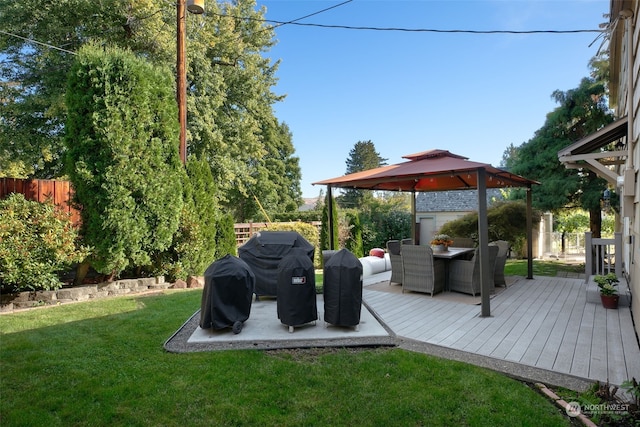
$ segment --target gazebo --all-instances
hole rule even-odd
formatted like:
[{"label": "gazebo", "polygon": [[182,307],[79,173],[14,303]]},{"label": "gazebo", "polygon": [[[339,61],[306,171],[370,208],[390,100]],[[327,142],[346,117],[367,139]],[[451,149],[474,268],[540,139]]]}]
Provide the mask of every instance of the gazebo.
[{"label": "gazebo", "polygon": [[[478,226],[479,248],[481,271],[489,270],[488,249],[488,230],[486,188],[526,187],[527,231],[528,278],[533,278],[532,250],[532,219],[531,188],[536,182],[484,163],[469,161],[467,157],[454,154],[446,150],[434,149],[402,157],[407,161],[312,183],[316,185],[327,185],[328,203],[333,204],[332,188],[343,188],[373,190],[411,192],[412,228],[413,238],[417,240],[415,221],[416,215],[416,193],[449,190],[478,189]],[[490,316],[490,299],[489,284],[482,278],[481,287],[481,316],[486,317]],[[331,204],[329,210],[329,225],[333,222]],[[335,248],[331,233],[329,232],[331,249]]]}]

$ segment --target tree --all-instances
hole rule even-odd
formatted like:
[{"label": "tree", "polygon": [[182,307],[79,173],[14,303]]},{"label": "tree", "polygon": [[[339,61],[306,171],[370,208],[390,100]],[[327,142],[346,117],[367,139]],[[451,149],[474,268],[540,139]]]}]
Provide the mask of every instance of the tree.
[{"label": "tree", "polygon": [[[330,194],[327,193],[322,211],[321,229],[319,242],[320,246],[320,250],[325,250],[336,249],[336,247],[339,243],[339,229],[337,207],[335,200],[331,204],[332,209],[331,212],[332,221],[331,228],[329,226],[329,200]],[[330,247],[330,238],[331,234],[333,238],[334,248]]]},{"label": "tree", "polygon": [[[366,141],[358,141],[351,150],[346,161],[346,172],[348,174],[373,169],[385,165],[387,159],[383,158],[376,152],[374,144],[370,139]],[[364,190],[352,189],[347,189],[337,199],[341,208],[355,208],[360,207],[373,197],[370,192]]]},{"label": "tree", "polygon": [[362,236],[362,228],[359,214],[357,210],[352,210],[345,213],[349,233],[345,243],[345,248],[349,250],[358,257],[364,256],[364,252]]},{"label": "tree", "polygon": [[396,197],[387,200],[374,198],[366,208],[360,211],[360,217],[362,228],[362,234],[363,246],[365,253],[372,248],[385,248],[387,240],[397,239],[399,240],[411,236],[411,214],[406,208],[404,204],[404,199]]},{"label": "tree", "polygon": [[91,262],[97,271],[114,277],[127,268],[150,265],[153,253],[167,249],[177,228],[182,207],[181,176],[183,170],[178,154],[178,133],[177,110],[172,89],[172,77],[169,70],[154,66],[128,52],[118,49],[87,45],[81,49],[71,70],[67,92],[68,114],[66,140],[69,167],[68,172],[75,189],[75,202],[81,206],[82,220],[82,234],[86,242],[93,250]]},{"label": "tree", "polygon": [[[527,233],[525,225],[527,221],[527,209],[526,204],[522,201],[508,201],[495,203],[487,209],[488,228],[489,240],[505,240],[509,242],[516,252],[523,256]],[[445,223],[439,232],[453,237],[455,246],[455,236],[468,236],[473,237],[477,242],[478,230],[478,212],[472,212],[460,218]],[[534,225],[539,222],[541,215],[540,211],[534,209],[532,213],[532,220]]]},{"label": "tree", "polygon": [[221,215],[218,221],[216,239],[216,250],[215,259],[219,259],[227,255],[237,255],[237,246],[233,218],[230,214],[226,213]]},{"label": "tree", "polygon": [[[252,220],[271,221],[278,212],[295,212],[302,203],[300,184],[301,174],[298,157],[293,156],[294,150],[291,134],[288,127],[285,123],[273,123],[265,125],[263,132],[265,154],[255,161],[251,176],[254,182],[243,185],[251,197],[244,195],[239,187],[232,188],[227,194],[228,205],[236,219],[241,222]],[[262,210],[266,211],[266,217]]]},{"label": "tree", "polygon": [[[101,40],[142,52],[148,57],[166,64],[175,56],[175,37],[167,34],[170,30],[158,9],[157,3],[151,0],[143,0],[132,3],[124,0],[108,0],[101,2],[87,0],[50,2],[45,5],[39,0],[26,0],[20,3],[7,0],[0,0],[0,28],[24,38],[10,36],[5,33],[0,36],[0,101],[0,169],[20,170],[23,176],[46,178],[60,176],[63,172],[65,121],[66,109],[64,87],[76,53],[82,45],[91,40]],[[40,41],[45,41],[58,49],[30,42],[29,38]],[[91,25],[87,25],[87,17],[91,17]]]},{"label": "tree", "polygon": [[217,248],[218,236],[218,224],[219,208],[217,204],[217,190],[208,163],[193,156],[188,159],[186,173],[181,173],[182,183],[183,206],[180,213],[179,226],[173,236],[171,246],[165,250],[152,254],[153,264],[148,270],[152,276],[166,275],[171,282],[177,279],[187,279],[189,275],[201,276],[210,263],[214,261]]},{"label": "tree", "polygon": [[[126,0],[82,0],[49,2],[45,5],[37,0],[12,1],[0,0],[0,28],[9,33],[46,42],[63,50],[35,44],[21,38],[0,34],[0,126],[0,174],[10,173],[46,178],[61,176],[66,147],[64,143],[66,103],[60,88],[64,86],[76,52],[87,42],[126,48],[160,66],[175,68],[175,4],[144,0],[133,2]],[[267,211],[290,208],[300,196],[290,179],[295,180],[297,163],[287,129],[274,118],[273,105],[284,98],[271,91],[276,83],[277,62],[272,64],[266,53],[274,43],[274,28],[263,21],[265,8],[257,9],[255,0],[235,0],[231,2],[207,2],[207,14],[186,18],[188,45],[188,126],[187,133],[189,153],[207,161],[219,188],[219,197],[223,207],[235,211],[237,206],[248,203],[254,204],[253,194],[260,193],[271,177],[261,169],[270,167],[263,160],[284,161],[287,179],[279,180],[269,191],[270,196],[263,204]],[[174,78],[168,87],[174,87]]]},{"label": "tree", "polygon": [[[590,213],[590,228],[596,237],[600,237],[601,217],[600,201],[606,182],[587,169],[579,171],[568,169],[556,158],[558,151],[592,133],[613,120],[612,113],[608,108],[604,82],[591,78],[583,78],[579,87],[565,92],[555,91],[552,96],[561,105],[548,115],[544,125],[537,131],[532,139],[518,147],[516,155],[512,159],[513,163],[511,171],[542,183],[532,193],[534,206],[540,209],[553,211],[565,207],[582,207]],[[514,192],[515,197],[522,192]]]},{"label": "tree", "polygon": [[504,150],[502,158],[500,165],[500,167],[505,169],[510,170],[514,163],[517,162],[518,147],[517,147],[512,143]]}]

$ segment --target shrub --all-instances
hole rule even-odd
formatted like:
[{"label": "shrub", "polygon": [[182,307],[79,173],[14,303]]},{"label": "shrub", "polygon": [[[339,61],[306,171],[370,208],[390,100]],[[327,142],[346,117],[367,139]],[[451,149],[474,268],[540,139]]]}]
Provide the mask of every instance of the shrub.
[{"label": "shrub", "polygon": [[[487,209],[488,229],[488,236],[490,241],[497,240],[504,240],[508,241],[517,253],[523,256],[524,252],[524,245],[526,241],[526,221],[527,211],[525,202],[516,201],[514,202],[502,202],[496,203]],[[450,221],[443,225],[439,232],[455,237],[470,237],[477,241],[478,237],[478,212],[473,212],[455,220]],[[541,214],[538,210],[533,210],[532,219],[534,225],[539,223]]]},{"label": "shrub", "polygon": [[235,234],[233,216],[227,213],[222,215],[218,220],[217,226],[216,243],[216,250],[215,259],[219,259],[227,255],[232,255],[237,256],[237,246]]},{"label": "shrub", "polygon": [[152,270],[152,275],[165,275],[171,281],[178,279],[185,279],[190,275],[199,276],[203,275],[206,268],[214,261],[216,254],[218,223],[217,191],[209,165],[206,161],[191,157],[187,163],[187,173],[182,173],[183,205],[180,216],[180,223],[169,248],[155,255]]},{"label": "shrub", "polygon": [[359,213],[356,211],[348,211],[346,215],[349,227],[349,235],[344,246],[349,250],[358,257],[364,256],[363,242],[362,235],[362,226],[361,226]]},{"label": "shrub", "polygon": [[66,269],[73,263],[82,261],[88,252],[86,248],[78,247],[77,242],[78,234],[70,219],[69,215],[58,209],[51,203],[43,203],[25,200],[23,194],[14,194],[0,201],[0,269],[0,288],[6,292],[56,289],[62,286],[57,274]]},{"label": "shrub", "polygon": [[319,250],[319,234],[317,228],[311,224],[300,222],[291,222],[289,223],[272,223],[268,225],[267,231],[296,231],[312,245],[315,247],[314,260],[314,265],[319,268],[321,264],[321,250]]},{"label": "shrub", "polygon": [[[337,206],[335,199],[332,199],[332,208],[331,217],[333,221],[331,225],[332,227],[330,231],[329,227],[329,193],[325,197],[324,205],[322,211],[322,224],[319,239],[319,250],[336,249],[339,244],[339,232]],[[330,248],[331,237],[333,238],[334,248]]]},{"label": "shrub", "polygon": [[80,49],[70,72],[66,98],[68,110],[66,136],[69,176],[75,189],[75,201],[82,206],[82,236],[93,249],[91,263],[97,271],[114,277],[124,270],[151,265],[153,255],[168,248],[179,225],[183,202],[180,175],[183,168],[179,158],[177,142],[179,130],[170,70],[157,67],[127,51],[87,44]]},{"label": "shrub", "polygon": [[360,218],[362,226],[362,236],[364,253],[366,253],[373,248],[385,248],[387,240],[400,239],[411,237],[411,213],[395,202],[389,202],[375,199],[368,210],[361,212]]}]

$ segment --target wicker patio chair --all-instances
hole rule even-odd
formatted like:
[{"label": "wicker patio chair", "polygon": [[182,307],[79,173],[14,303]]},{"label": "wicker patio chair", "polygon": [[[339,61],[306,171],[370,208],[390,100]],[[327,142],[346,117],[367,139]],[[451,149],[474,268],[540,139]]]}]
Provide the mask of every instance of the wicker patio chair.
[{"label": "wicker patio chair", "polygon": [[434,260],[431,247],[420,245],[403,245],[402,250],[403,279],[402,288],[402,292],[411,291],[433,294],[443,291],[445,283],[445,262],[442,260]]},{"label": "wicker patio chair", "polygon": [[[480,272],[480,265],[479,248],[476,248],[472,260],[451,260],[449,266],[449,273],[448,280],[449,290],[470,294],[474,296],[481,293]],[[490,281],[490,289],[493,294],[495,288],[494,279],[494,270],[496,258],[498,250],[498,246],[489,246],[489,271],[486,278]]]},{"label": "wicker patio chair", "polygon": [[502,240],[498,240],[500,241],[491,242],[490,245],[494,245],[498,247],[494,271],[494,282],[495,286],[502,286],[507,287],[507,286],[504,274],[504,270],[509,251],[509,242]]},{"label": "wicker patio chair", "polygon": [[391,265],[391,277],[389,281],[389,286],[393,283],[402,284],[402,269],[401,246],[401,242],[398,240],[389,240],[386,245]]}]

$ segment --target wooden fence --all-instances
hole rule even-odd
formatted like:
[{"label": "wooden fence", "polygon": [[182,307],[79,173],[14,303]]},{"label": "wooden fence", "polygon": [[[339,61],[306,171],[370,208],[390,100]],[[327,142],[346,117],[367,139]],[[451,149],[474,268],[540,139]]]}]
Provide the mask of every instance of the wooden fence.
[{"label": "wooden fence", "polygon": [[57,180],[26,179],[8,178],[0,178],[0,199],[7,197],[10,193],[19,193],[24,195],[25,199],[43,202],[50,200],[57,206],[64,211],[70,214],[74,224],[78,224],[81,218],[80,212],[72,207],[70,202],[73,195],[73,190],[69,181]]},{"label": "wooden fence", "polygon": [[[256,233],[264,229],[268,229],[269,223],[261,222],[251,223],[235,223],[234,228],[237,246],[241,246],[247,241]],[[321,221],[314,221],[310,223],[318,229],[320,233]]]},{"label": "wooden fence", "polygon": [[[70,203],[73,193],[73,189],[69,181],[55,180],[22,179],[10,178],[0,178],[0,199],[7,197],[10,193],[20,193],[24,195],[27,200],[34,200],[40,202],[44,202],[48,200],[53,200],[54,204],[70,214],[74,224],[79,224],[81,219],[80,212],[72,207]],[[268,228],[269,223],[261,222],[254,223],[238,223],[234,224],[234,228],[236,240],[236,244],[240,246],[250,239],[252,235],[261,230]],[[316,221],[311,223],[315,226],[319,228],[321,223]]]}]

